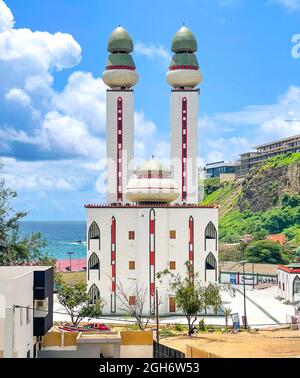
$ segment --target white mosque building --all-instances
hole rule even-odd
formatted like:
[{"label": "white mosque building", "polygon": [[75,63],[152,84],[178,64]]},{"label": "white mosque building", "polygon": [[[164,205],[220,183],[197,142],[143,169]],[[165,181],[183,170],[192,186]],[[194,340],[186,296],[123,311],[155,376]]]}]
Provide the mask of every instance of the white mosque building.
[{"label": "white mosque building", "polygon": [[197,273],[200,280],[208,285],[218,281],[218,208],[213,206],[199,206],[198,201],[198,102],[199,90],[197,86],[202,80],[196,56],[197,46],[196,38],[188,28],[184,26],[176,33],[172,43],[173,56],[167,76],[167,81],[171,88],[171,169],[167,168],[153,158],[134,170],[134,86],[139,81],[134,62],[130,54],[133,50],[133,42],[127,31],[122,26],[114,30],[109,39],[108,46],[109,55],[106,67],[102,77],[107,88],[107,203],[98,205],[92,204],[87,205],[87,276],[90,301],[94,302],[101,296],[105,301],[103,315],[123,314],[119,296],[121,290],[128,296],[128,300],[132,305],[136,302],[137,288],[145,293],[146,297],[144,308],[144,314],[154,314],[157,289],[160,304],[159,311],[162,316],[177,313],[174,295],[169,289],[168,280],[159,281],[156,273],[168,269],[175,274],[186,274],[186,261],[190,264],[192,274]]}]

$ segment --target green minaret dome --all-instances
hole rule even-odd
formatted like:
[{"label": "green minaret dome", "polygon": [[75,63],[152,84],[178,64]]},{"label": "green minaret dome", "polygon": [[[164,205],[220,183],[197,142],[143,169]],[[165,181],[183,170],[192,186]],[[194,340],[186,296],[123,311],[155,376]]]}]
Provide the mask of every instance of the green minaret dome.
[{"label": "green minaret dome", "polygon": [[121,52],[127,53],[131,53],[133,50],[133,42],[129,34],[123,27],[119,26],[112,33],[110,37],[108,42],[108,46],[107,50],[112,53]]},{"label": "green minaret dome", "polygon": [[197,51],[197,42],[195,37],[191,30],[186,27],[187,26],[182,26],[177,32],[174,37],[172,44],[172,51],[176,53],[184,52],[188,52],[193,53]]}]

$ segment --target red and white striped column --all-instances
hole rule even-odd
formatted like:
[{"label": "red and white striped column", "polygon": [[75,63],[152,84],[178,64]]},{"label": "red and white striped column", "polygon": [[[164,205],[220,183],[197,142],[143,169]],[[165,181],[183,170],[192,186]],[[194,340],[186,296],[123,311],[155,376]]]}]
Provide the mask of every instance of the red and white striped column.
[{"label": "red and white striped column", "polygon": [[181,160],[182,168],[182,186],[181,190],[182,194],[182,200],[184,203],[187,199],[187,168],[187,151],[188,147],[187,142],[188,141],[187,134],[187,99],[185,96],[182,100],[182,162]]},{"label": "red and white striped column", "polygon": [[154,209],[150,209],[149,220],[149,277],[150,299],[150,312],[153,316],[155,313],[155,213]]},{"label": "red and white striped column", "polygon": [[114,313],[116,312],[116,221],[115,217],[112,217],[111,230],[111,270],[112,284],[111,305],[111,312]]},{"label": "red and white striped column", "polygon": [[122,202],[123,200],[123,180],[122,176],[123,154],[123,102],[122,97],[118,97],[117,102],[117,152],[117,202]]},{"label": "red and white striped column", "polygon": [[189,219],[189,266],[190,272],[189,270],[191,280],[194,280],[194,220],[192,216]]}]

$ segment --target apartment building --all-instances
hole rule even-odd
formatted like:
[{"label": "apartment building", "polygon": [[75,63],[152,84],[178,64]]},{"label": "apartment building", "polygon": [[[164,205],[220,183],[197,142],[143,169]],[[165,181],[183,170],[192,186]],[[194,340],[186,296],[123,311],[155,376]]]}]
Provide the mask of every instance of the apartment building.
[{"label": "apartment building", "polygon": [[300,134],[287,138],[282,139],[259,145],[255,147],[256,151],[247,152],[240,155],[240,158],[237,162],[236,169],[236,173],[237,177],[241,177],[245,176],[248,172],[258,164],[267,159],[275,156],[287,153],[291,153],[300,152]]}]

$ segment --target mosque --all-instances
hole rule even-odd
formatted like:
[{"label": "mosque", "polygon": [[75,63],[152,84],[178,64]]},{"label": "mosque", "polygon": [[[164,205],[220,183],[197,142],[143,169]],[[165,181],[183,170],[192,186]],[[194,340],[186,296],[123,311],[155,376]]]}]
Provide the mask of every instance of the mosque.
[{"label": "mosque", "polygon": [[108,87],[106,100],[107,106],[106,118],[107,130],[107,194],[106,203],[98,205],[92,204],[86,205],[87,213],[87,278],[90,300],[93,304],[100,296],[105,301],[103,315],[123,314],[121,296],[125,296],[132,307],[143,297],[143,314],[154,314],[155,308],[156,292],[160,303],[159,310],[161,315],[173,315],[177,312],[174,294],[169,290],[168,280],[157,280],[157,273],[166,269],[175,274],[186,275],[186,262],[189,262],[191,278],[197,273],[200,280],[208,285],[218,281],[218,208],[213,206],[202,206],[198,204],[198,109],[199,85],[202,79],[196,55],[197,43],[195,36],[186,26],[182,26],[176,33],[172,43],[173,56],[166,78],[171,88],[171,140],[170,169],[153,158],[134,169],[134,94],[133,87],[137,84],[139,77],[131,54],[133,50],[133,42],[127,31],[122,26],[114,30],[108,41],[108,59],[102,79]]}]

